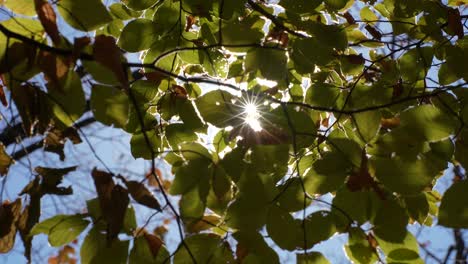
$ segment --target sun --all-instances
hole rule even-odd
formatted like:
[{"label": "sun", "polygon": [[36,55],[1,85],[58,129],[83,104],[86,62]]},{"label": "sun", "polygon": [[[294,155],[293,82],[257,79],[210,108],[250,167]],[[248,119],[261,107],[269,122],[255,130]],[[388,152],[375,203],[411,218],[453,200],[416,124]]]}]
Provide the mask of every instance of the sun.
[{"label": "sun", "polygon": [[249,102],[244,105],[244,122],[248,125],[255,131],[257,131],[257,132],[262,130],[262,128],[259,121],[260,115],[258,111],[257,106],[254,102]]}]

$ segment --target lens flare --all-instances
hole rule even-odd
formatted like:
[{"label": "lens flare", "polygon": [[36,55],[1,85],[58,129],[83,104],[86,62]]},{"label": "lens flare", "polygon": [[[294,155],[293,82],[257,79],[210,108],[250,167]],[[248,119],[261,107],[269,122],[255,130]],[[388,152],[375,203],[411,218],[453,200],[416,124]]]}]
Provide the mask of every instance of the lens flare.
[{"label": "lens flare", "polygon": [[244,118],[244,122],[250,126],[254,131],[260,131],[263,129],[262,128],[259,121],[260,115],[258,111],[257,106],[253,103],[247,103],[244,107],[244,114],[245,114]]}]

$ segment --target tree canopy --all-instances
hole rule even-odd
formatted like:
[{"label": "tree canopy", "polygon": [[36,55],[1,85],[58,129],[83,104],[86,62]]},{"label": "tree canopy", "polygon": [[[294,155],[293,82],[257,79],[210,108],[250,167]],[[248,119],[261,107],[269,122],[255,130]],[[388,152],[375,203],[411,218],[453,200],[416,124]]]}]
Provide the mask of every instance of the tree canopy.
[{"label": "tree canopy", "polygon": [[[16,237],[22,241],[26,258],[31,261],[32,240],[39,234],[46,234],[50,246],[61,248],[53,263],[74,263],[73,250],[78,247],[80,263],[279,263],[281,252],[288,251],[297,255],[297,263],[330,263],[323,255],[312,247],[338,234],[349,235],[344,248],[347,258],[354,263],[423,263],[421,245],[407,226],[411,224],[432,227],[436,225],[454,229],[457,258],[467,259],[459,229],[468,228],[468,180],[464,172],[468,165],[468,52],[466,0],[132,0],[112,1],[90,0],[1,0],[0,59],[2,118],[0,157],[0,172],[3,183],[0,216],[0,253],[7,253],[14,247]],[[41,201],[47,197],[64,197],[80,191],[80,184],[65,184],[68,174],[81,168],[74,166],[69,145],[88,144],[98,164],[86,177],[95,187],[85,207],[73,214],[57,213],[47,218],[40,216],[44,209]],[[105,165],[82,130],[96,122],[131,136],[127,151],[134,159],[145,159],[150,166],[147,174],[137,176]],[[10,202],[4,199],[5,180],[18,176],[9,167],[39,150],[54,153],[69,164],[51,167],[36,166],[30,159],[31,180]],[[168,242],[160,232],[149,230],[138,221],[143,211],[167,215],[177,229],[177,237]],[[451,178],[443,195],[434,188],[444,175]],[[169,169],[164,176],[157,164],[161,160]],[[442,264],[443,258],[429,256]],[[172,251],[167,243],[177,243]]]}]

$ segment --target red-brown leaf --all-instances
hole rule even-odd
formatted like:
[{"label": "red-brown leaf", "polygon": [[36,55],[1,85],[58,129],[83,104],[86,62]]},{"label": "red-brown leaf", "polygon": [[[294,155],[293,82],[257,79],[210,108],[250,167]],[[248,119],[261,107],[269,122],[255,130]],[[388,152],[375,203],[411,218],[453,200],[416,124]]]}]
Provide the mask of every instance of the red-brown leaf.
[{"label": "red-brown leaf", "polygon": [[126,211],[129,203],[128,192],[126,189],[119,185],[115,185],[111,193],[111,203],[112,209],[108,212],[110,213],[104,216],[107,218],[108,226],[108,230],[107,239],[109,243],[117,237],[123,225]]},{"label": "red-brown leaf", "polygon": [[459,10],[455,8],[451,8],[449,9],[448,10],[448,28],[453,31],[454,34],[458,36],[459,39],[463,38],[464,36],[463,26],[461,16]]},{"label": "red-brown leaf", "polygon": [[146,187],[141,183],[137,181],[126,181],[125,183],[133,199],[140,204],[144,205],[148,207],[156,210],[161,211],[161,207],[159,203],[156,199]]},{"label": "red-brown leaf", "polygon": [[381,40],[382,36],[382,35],[377,29],[370,25],[366,25],[365,28],[372,36],[374,39]]},{"label": "red-brown leaf", "polygon": [[112,194],[115,184],[110,173],[105,172],[95,169],[92,171],[92,175],[98,196],[98,198],[102,214],[107,220],[111,214],[111,212],[114,208],[111,202]]},{"label": "red-brown leaf", "polygon": [[144,233],[144,236],[147,242],[153,256],[154,257],[156,257],[157,256],[160,249],[163,244],[163,242],[158,236],[146,233]]},{"label": "red-brown leaf", "polygon": [[119,81],[124,87],[128,87],[128,80],[121,62],[121,52],[116,43],[115,39],[110,36],[100,35],[96,36],[93,48],[93,54],[96,61],[111,70],[116,76]]},{"label": "red-brown leaf", "polygon": [[1,73],[0,76],[0,80],[2,83],[0,85],[0,100],[3,106],[7,107],[8,105],[8,101],[7,103],[6,97],[4,92],[5,84],[4,76]]},{"label": "red-brown leaf", "polygon": [[44,28],[47,33],[51,38],[54,44],[56,45],[60,44],[60,39],[61,41],[60,35],[56,22],[56,15],[51,4],[49,2],[42,0],[35,0],[35,8],[39,19]]}]

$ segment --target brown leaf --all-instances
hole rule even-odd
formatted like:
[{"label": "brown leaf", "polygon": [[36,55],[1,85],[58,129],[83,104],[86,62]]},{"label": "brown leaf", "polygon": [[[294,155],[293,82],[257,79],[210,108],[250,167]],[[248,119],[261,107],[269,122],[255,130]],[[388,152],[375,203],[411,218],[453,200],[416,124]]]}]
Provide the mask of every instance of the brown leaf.
[{"label": "brown leaf", "polygon": [[39,173],[42,179],[40,186],[40,192],[39,190],[40,195],[50,194],[61,195],[67,195],[72,194],[72,187],[63,187],[59,186],[62,182],[64,176],[70,172],[76,170],[76,166],[71,167],[59,168],[54,168],[36,167],[35,170],[38,174]]},{"label": "brown leaf", "polygon": [[187,228],[188,232],[193,233],[198,233],[201,231],[209,229],[215,227],[219,224],[221,219],[218,215],[212,214],[210,215],[205,215],[200,219],[194,221],[187,225]]},{"label": "brown leaf", "polygon": [[23,241],[24,249],[25,247],[24,255],[27,259],[30,264],[31,258],[32,238],[29,234],[33,226],[39,222],[41,205],[40,200],[41,196],[37,194],[32,194],[34,195],[30,195],[30,203],[23,211],[20,215],[16,225],[19,232],[20,236]]},{"label": "brown leaf", "polygon": [[187,16],[186,23],[185,31],[188,32],[196,22],[197,18],[198,17],[194,16],[190,15],[191,16]]},{"label": "brown leaf", "polygon": [[448,27],[454,34],[458,36],[459,39],[462,39],[464,36],[463,26],[461,16],[458,8],[451,8],[449,9],[448,10],[448,19],[447,24],[448,22]]},{"label": "brown leaf", "polygon": [[15,240],[17,228],[16,227],[16,223],[18,219],[21,212],[21,200],[19,197],[15,202],[11,203],[7,201],[2,204],[0,208],[0,253],[4,253],[9,252],[13,248]]},{"label": "brown leaf", "polygon": [[181,99],[187,99],[188,95],[188,94],[185,88],[181,86],[174,84],[172,86],[172,91],[174,96]]},{"label": "brown leaf", "polygon": [[35,0],[35,8],[39,19],[44,28],[47,33],[51,38],[54,44],[56,45],[60,44],[61,39],[60,36],[56,22],[56,15],[54,10],[52,6],[48,1],[40,0]]},{"label": "brown leaf", "polygon": [[391,129],[399,126],[400,124],[400,118],[398,117],[393,117],[391,118],[381,118],[381,127],[385,129]]},{"label": "brown leaf", "polygon": [[377,249],[378,243],[374,236],[373,237],[372,233],[370,233],[367,235],[367,239],[368,241],[370,246],[375,250]]},{"label": "brown leaf", "polygon": [[4,88],[6,88],[5,84],[5,80],[3,74],[0,74],[0,82],[1,80],[0,89],[0,100],[3,106],[7,107],[8,106],[8,102],[7,102],[4,90]]},{"label": "brown leaf", "polygon": [[52,118],[51,110],[49,106],[49,102],[46,94],[37,87],[27,84],[18,87],[15,85],[11,87],[11,94],[13,101],[14,101],[23,122],[22,124],[25,132],[28,137],[36,132],[41,134],[46,131]]},{"label": "brown leaf", "polygon": [[107,240],[109,244],[115,239],[116,239],[123,225],[126,211],[129,203],[128,192],[126,189],[119,185],[115,185],[111,192],[111,197],[110,202],[111,208],[108,208],[107,215],[103,213],[108,223],[108,227]]},{"label": "brown leaf", "polygon": [[115,39],[111,36],[97,35],[93,47],[93,54],[96,61],[111,70],[116,76],[119,81],[124,87],[128,87],[128,80],[121,62],[121,52],[116,43]]},{"label": "brown leaf", "polygon": [[349,63],[357,65],[361,65],[365,63],[365,59],[363,58],[362,54],[357,55],[353,54],[351,55],[349,55],[345,56]]},{"label": "brown leaf", "polygon": [[346,20],[348,24],[353,25],[351,24],[356,24],[354,17],[348,12],[345,12],[343,15]]},{"label": "brown leaf", "polygon": [[359,191],[363,189],[368,189],[372,187],[374,182],[374,180],[370,174],[368,170],[367,161],[368,163],[368,158],[367,158],[365,150],[363,150],[362,153],[361,159],[361,163],[360,167],[358,171],[355,171],[351,174],[346,183],[349,189],[350,190],[354,192]]},{"label": "brown leaf", "polygon": [[146,240],[153,256],[154,257],[156,257],[157,256],[159,251],[163,244],[163,242],[158,236],[146,233],[144,233],[144,237]]},{"label": "brown leaf", "polygon": [[241,243],[239,242],[237,245],[236,250],[236,254],[237,262],[239,263],[243,263],[243,260],[249,255],[249,251],[247,247],[246,247]]},{"label": "brown leaf", "polygon": [[156,227],[153,231],[154,234],[162,237],[168,232],[168,228],[164,225]]},{"label": "brown leaf", "polygon": [[6,175],[10,166],[10,165],[14,163],[14,161],[8,154],[5,150],[5,146],[0,141],[0,176],[2,176]]},{"label": "brown leaf", "polygon": [[83,49],[91,43],[91,38],[84,36],[85,37],[76,38],[74,39],[72,57],[74,62],[75,60],[79,58],[79,54],[81,53]]},{"label": "brown leaf", "polygon": [[74,264],[77,262],[75,249],[69,245],[65,245],[58,253],[58,255],[49,258],[48,263],[49,264]]},{"label": "brown leaf", "polygon": [[161,207],[159,203],[149,190],[141,183],[137,181],[125,181],[125,183],[133,199],[140,204],[144,205],[148,207],[156,210],[161,211]]},{"label": "brown leaf", "polygon": [[81,143],[81,139],[75,128],[71,127],[64,130],[63,131],[55,127],[47,132],[47,135],[44,140],[44,150],[52,152],[57,153],[62,161],[64,160],[65,156],[64,151],[63,151],[66,140],[69,139],[73,144],[77,144]]},{"label": "brown leaf", "polygon": [[365,28],[372,36],[374,39],[381,40],[382,36],[382,35],[377,29],[370,25],[366,25]]},{"label": "brown leaf", "polygon": [[38,65],[44,73],[46,80],[52,83],[54,87],[60,88],[60,80],[66,76],[70,68],[70,63],[63,58],[56,55],[52,53],[44,51],[40,51],[38,58]]},{"label": "brown leaf", "polygon": [[156,85],[160,85],[159,84],[165,77],[166,76],[159,72],[144,72],[143,74],[147,79],[148,80],[155,83]]},{"label": "brown leaf", "polygon": [[329,117],[325,117],[327,118],[323,118],[321,121],[321,125],[327,128],[329,127]]},{"label": "brown leaf", "polygon": [[397,83],[392,86],[393,90],[392,95],[392,99],[398,98],[401,94],[402,95],[404,90],[403,83],[402,79],[400,78],[397,82]]},{"label": "brown leaf", "polygon": [[110,173],[109,173],[95,169],[92,171],[92,175],[98,196],[100,207],[103,215],[108,217],[111,213],[112,209],[111,196],[112,198],[112,191],[115,186],[115,184]]}]

